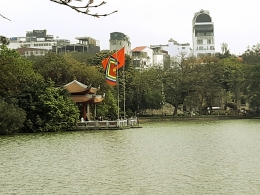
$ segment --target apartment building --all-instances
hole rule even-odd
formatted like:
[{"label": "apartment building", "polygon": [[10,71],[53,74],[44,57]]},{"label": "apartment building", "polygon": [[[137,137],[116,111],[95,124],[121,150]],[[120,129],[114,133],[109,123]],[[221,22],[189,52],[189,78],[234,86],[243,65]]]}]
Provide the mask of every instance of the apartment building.
[{"label": "apartment building", "polygon": [[123,46],[125,49],[125,54],[131,55],[131,46],[130,37],[124,34],[125,33],[117,32],[112,32],[111,34],[110,32],[109,49],[112,51],[116,51],[122,48]]},{"label": "apartment building", "polygon": [[201,11],[195,13],[192,22],[192,34],[193,50],[193,54],[195,57],[199,57],[205,55],[214,56],[215,52],[215,45],[214,28],[214,24],[212,21],[212,19],[208,10],[199,10]]}]

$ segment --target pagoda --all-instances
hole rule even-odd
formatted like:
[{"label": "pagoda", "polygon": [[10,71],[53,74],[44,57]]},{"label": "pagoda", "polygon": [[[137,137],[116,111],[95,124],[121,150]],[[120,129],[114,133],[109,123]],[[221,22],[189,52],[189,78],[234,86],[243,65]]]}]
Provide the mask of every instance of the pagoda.
[{"label": "pagoda", "polygon": [[101,102],[102,102],[105,96],[105,94],[103,95],[98,95],[96,94],[100,87],[96,88],[95,88],[91,86],[92,85],[88,86],[76,80],[73,80],[73,81],[69,83],[64,86],[68,91],[70,94],[70,98],[78,105],[82,105],[81,114],[81,115],[84,119],[85,120],[90,120],[90,105],[93,104],[95,105],[95,110],[94,117],[96,117],[96,105]]}]

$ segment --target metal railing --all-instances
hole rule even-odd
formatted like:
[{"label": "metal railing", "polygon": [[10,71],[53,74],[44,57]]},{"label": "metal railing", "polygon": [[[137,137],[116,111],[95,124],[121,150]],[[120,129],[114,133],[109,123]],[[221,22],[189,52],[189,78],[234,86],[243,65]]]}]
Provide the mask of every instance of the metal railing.
[{"label": "metal railing", "polygon": [[119,119],[115,121],[103,120],[105,121],[91,121],[77,122],[76,124],[76,128],[79,129],[87,129],[91,130],[91,129],[95,130],[102,129],[115,129],[131,127],[139,125],[137,118],[131,118],[129,119]]}]

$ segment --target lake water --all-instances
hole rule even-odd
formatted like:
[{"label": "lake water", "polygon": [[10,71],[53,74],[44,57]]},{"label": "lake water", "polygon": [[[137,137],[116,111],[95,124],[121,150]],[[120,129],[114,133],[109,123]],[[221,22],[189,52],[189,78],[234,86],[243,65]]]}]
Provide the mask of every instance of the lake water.
[{"label": "lake water", "polygon": [[0,137],[0,194],[25,195],[48,194],[127,195],[170,195],[174,194],[201,195],[217,194],[254,195],[260,194],[260,120],[228,120],[206,121],[166,121],[142,124],[143,128],[137,129],[98,131],[86,131],[6,136]]}]

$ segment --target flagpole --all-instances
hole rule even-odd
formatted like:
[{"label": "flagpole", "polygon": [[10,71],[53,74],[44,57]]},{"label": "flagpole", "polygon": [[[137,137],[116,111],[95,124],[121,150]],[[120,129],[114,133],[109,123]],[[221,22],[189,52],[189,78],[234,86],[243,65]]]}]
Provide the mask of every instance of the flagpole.
[{"label": "flagpole", "polygon": [[[125,94],[125,79],[126,81],[125,76],[125,65],[124,63],[123,70],[123,90],[124,94],[122,95],[124,95],[123,100],[124,98],[124,109],[123,107],[124,111],[124,119],[126,119],[125,112],[126,114],[125,109],[125,99],[126,101]],[[125,46],[124,49],[125,51]],[[124,53],[125,55],[125,52]],[[125,59],[125,56],[124,57]]]},{"label": "flagpole", "polygon": [[[118,107],[117,116],[118,120],[120,117],[119,108],[120,110],[119,105],[120,107],[119,102],[119,87],[118,72],[118,68],[116,68],[116,76],[117,90],[117,105]],[[117,37],[116,40],[116,60],[118,61],[117,46]],[[117,34],[114,35],[117,36]]]}]

